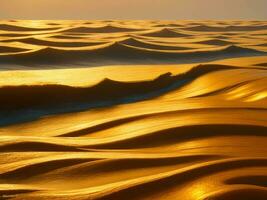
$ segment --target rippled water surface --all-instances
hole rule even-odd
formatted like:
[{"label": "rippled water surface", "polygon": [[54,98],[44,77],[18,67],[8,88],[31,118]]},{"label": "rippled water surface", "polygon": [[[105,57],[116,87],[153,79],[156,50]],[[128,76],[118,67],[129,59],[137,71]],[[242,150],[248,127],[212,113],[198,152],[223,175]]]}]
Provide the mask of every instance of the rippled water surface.
[{"label": "rippled water surface", "polygon": [[187,200],[267,200],[267,111],[267,22],[261,21],[0,21],[0,199],[29,200],[85,200],[89,199],[114,200],[180,199]]}]

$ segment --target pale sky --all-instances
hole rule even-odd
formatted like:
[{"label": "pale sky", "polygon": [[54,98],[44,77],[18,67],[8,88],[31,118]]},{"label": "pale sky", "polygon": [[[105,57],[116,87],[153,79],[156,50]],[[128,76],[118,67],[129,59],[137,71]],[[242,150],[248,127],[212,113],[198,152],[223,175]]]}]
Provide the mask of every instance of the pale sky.
[{"label": "pale sky", "polygon": [[250,19],[267,20],[267,0],[0,0],[0,18],[3,19]]}]

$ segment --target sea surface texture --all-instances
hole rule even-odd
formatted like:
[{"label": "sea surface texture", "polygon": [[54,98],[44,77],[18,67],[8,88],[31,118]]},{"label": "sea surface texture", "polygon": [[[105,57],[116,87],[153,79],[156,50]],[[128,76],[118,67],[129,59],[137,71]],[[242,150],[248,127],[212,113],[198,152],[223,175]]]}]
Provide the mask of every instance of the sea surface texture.
[{"label": "sea surface texture", "polygon": [[0,21],[0,200],[13,200],[267,200],[267,22],[263,21],[18,21]]}]

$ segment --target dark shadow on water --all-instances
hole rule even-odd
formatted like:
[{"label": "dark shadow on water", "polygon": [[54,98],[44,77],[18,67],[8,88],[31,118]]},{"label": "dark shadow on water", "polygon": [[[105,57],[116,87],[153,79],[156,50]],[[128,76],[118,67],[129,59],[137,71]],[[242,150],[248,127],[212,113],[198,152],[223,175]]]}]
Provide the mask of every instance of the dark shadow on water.
[{"label": "dark shadow on water", "polygon": [[193,80],[203,75],[214,71],[232,69],[237,67],[235,67],[220,65],[200,65],[185,73],[173,76],[171,73],[164,74],[150,81],[135,82],[131,83],[113,81],[109,79],[105,79],[97,85],[86,88],[78,88],[60,85],[45,85],[4,87],[0,89],[0,126],[4,126],[19,123],[35,120],[44,116],[64,113],[77,112],[97,108],[102,108],[122,104],[126,104],[149,99],[154,98],[168,92],[179,88],[187,84]]}]

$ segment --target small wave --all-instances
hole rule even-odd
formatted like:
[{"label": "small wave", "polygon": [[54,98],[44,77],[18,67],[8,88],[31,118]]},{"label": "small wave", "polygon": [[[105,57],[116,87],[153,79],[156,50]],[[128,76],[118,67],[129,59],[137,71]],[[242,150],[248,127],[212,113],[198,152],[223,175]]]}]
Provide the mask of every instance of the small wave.
[{"label": "small wave", "polygon": [[168,23],[164,24],[157,24],[152,27],[170,27],[177,28],[184,27],[182,25],[173,23]]},{"label": "small wave", "polygon": [[85,62],[90,66],[105,64],[129,64],[138,63],[138,62],[151,64],[155,63],[189,63],[209,61],[220,59],[247,56],[257,56],[264,55],[267,53],[253,49],[236,46],[233,45],[221,48],[202,51],[172,51],[149,49],[130,46],[119,42],[115,42],[97,46],[93,48],[82,50],[78,50],[58,48],[44,48],[39,50],[21,54],[0,56],[0,63],[27,64],[65,64]]},{"label": "small wave", "polygon": [[10,38],[14,37],[12,38],[17,37],[24,37],[29,36],[27,34],[15,33],[0,33],[0,36],[5,37],[12,37]]},{"label": "small wave", "polygon": [[47,25],[55,26],[60,25],[60,23],[47,23]]},{"label": "small wave", "polygon": [[17,32],[22,31],[42,31],[57,30],[54,28],[33,28],[20,26],[5,24],[0,24],[0,30],[9,31],[19,31]]},{"label": "small wave", "polygon": [[127,28],[123,27],[119,27],[108,25],[101,27],[94,27],[96,28],[88,27],[81,27],[71,28],[64,31],[64,32],[77,33],[111,33],[128,32],[133,32],[140,31],[140,29]]},{"label": "small wave", "polygon": [[[200,139],[221,136],[219,137],[238,135],[247,136],[251,135],[258,136],[265,136],[267,129],[267,127],[263,126],[245,125],[237,125],[233,123],[227,124],[228,120],[222,124],[214,124],[210,123],[207,125],[203,124],[199,125],[181,126],[183,127],[175,126],[177,127],[166,128],[162,130],[158,130],[154,132],[144,133],[145,131],[142,132],[142,135],[135,135],[132,137],[117,137],[121,139],[118,139],[115,137],[106,142],[92,145],[88,145],[87,149],[88,148],[111,149],[123,149],[146,148],[150,148],[169,145],[174,144],[183,143],[187,141],[195,141]],[[146,141],[151,141],[148,143],[144,142]],[[198,131],[199,135],[195,134]],[[125,131],[125,136],[127,133]]]},{"label": "small wave", "polygon": [[61,35],[56,35],[49,37],[51,38],[62,39],[66,39],[73,40],[78,39],[78,40],[82,38],[78,36],[63,34],[59,34]]},{"label": "small wave", "polygon": [[163,28],[163,29],[152,32],[151,33],[141,34],[142,36],[155,37],[162,37],[173,38],[171,37],[175,38],[178,37],[176,38],[183,37],[188,37],[189,35],[181,33],[179,33],[167,28]]},{"label": "small wave", "polygon": [[233,42],[228,41],[221,39],[208,39],[210,40],[206,40],[197,42],[195,42],[201,44],[214,45],[218,45],[222,46],[229,45],[233,45]]},{"label": "small wave", "polygon": [[122,44],[124,44],[136,47],[151,49],[160,50],[188,50],[193,48],[178,46],[173,46],[160,44],[156,43],[148,42],[133,38],[129,38],[127,39],[119,42]]},{"label": "small wave", "polygon": [[267,25],[257,26],[227,26],[223,27],[213,26],[201,25],[197,25],[197,26],[185,28],[183,29],[186,30],[204,32],[223,32],[227,31],[231,32],[242,31],[252,31],[263,30],[267,30]]},{"label": "small wave", "polygon": [[4,46],[0,46],[0,53],[6,54],[7,53],[14,53],[23,52],[27,50],[25,49],[13,47]]},{"label": "small wave", "polygon": [[57,47],[84,47],[88,46],[95,45],[103,44],[103,42],[75,42],[71,41],[67,42],[58,41],[54,41],[42,39],[30,38],[26,38],[22,39],[6,40],[3,42],[21,42],[29,44],[38,45],[46,46]]}]

